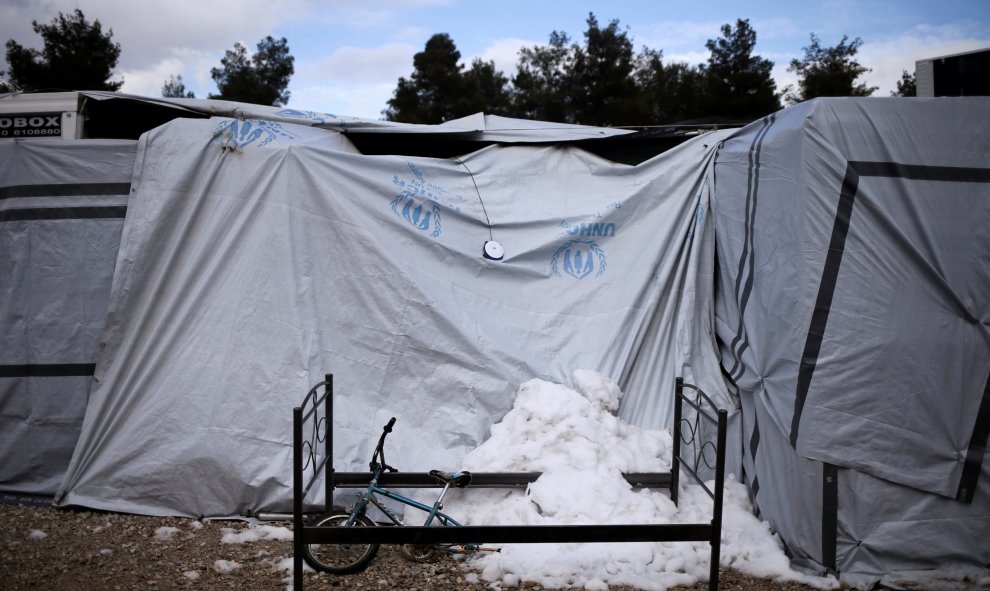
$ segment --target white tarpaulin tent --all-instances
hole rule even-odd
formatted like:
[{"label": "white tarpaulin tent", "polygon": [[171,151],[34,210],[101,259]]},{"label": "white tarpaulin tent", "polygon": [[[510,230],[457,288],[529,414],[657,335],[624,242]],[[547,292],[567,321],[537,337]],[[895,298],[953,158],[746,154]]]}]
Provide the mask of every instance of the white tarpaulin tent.
[{"label": "white tarpaulin tent", "polygon": [[960,99],[824,99],[798,105],[756,122],[725,142],[716,158],[713,206],[719,263],[716,305],[717,328],[726,372],[739,388],[743,418],[744,470],[757,507],[782,537],[794,559],[812,568],[869,578],[900,571],[956,567],[980,570],[990,563],[990,460],[985,453],[990,411],[990,98]]},{"label": "white tarpaulin tent", "polygon": [[[452,464],[486,438],[489,426],[508,410],[517,385],[535,376],[567,383],[573,368],[592,367],[618,380],[629,392],[621,413],[640,424],[669,425],[673,385],[695,351],[713,365],[706,375],[718,376],[710,322],[710,290],[695,288],[712,282],[713,246],[707,210],[706,166],[714,153],[718,134],[705,136],[637,166],[616,164],[566,144],[494,145],[456,159],[360,155],[344,135],[285,123],[227,119],[179,119],[145,134],[139,143],[131,196],[112,288],[107,324],[83,430],[56,502],[140,513],[221,516],[289,507],[291,409],[326,370],[336,375],[337,455],[357,469],[367,455],[368,435],[389,414],[420,426],[420,445],[400,451],[399,464],[425,468]],[[505,246],[504,260],[482,258],[483,243],[493,238]]]}]

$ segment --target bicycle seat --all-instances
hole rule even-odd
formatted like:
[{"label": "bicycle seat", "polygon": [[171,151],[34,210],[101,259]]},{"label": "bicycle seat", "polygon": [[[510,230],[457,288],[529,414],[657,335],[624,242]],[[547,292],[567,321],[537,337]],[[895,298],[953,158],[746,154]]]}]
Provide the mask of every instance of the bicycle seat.
[{"label": "bicycle seat", "polygon": [[451,485],[460,488],[468,486],[471,480],[471,473],[467,471],[463,471],[452,473],[448,473],[438,470],[430,470],[429,475],[440,481]]}]

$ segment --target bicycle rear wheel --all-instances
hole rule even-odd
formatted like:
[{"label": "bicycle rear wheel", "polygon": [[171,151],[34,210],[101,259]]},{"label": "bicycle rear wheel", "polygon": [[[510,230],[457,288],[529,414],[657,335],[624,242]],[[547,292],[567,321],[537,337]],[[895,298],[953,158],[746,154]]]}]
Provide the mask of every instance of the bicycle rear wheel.
[{"label": "bicycle rear wheel", "polygon": [[[304,559],[315,569],[334,574],[347,574],[361,571],[368,565],[378,552],[380,544],[306,544],[303,548]],[[328,515],[319,519],[315,525],[319,527],[338,527],[345,526],[350,517],[349,513],[341,512]],[[374,527],[375,523],[365,515],[359,515],[355,521],[354,526]]]}]

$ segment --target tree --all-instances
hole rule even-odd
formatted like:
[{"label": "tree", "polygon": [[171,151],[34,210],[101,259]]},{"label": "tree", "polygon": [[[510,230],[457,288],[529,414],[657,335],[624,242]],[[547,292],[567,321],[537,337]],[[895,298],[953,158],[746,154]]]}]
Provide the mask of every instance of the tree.
[{"label": "tree", "polygon": [[0,94],[13,92],[14,90],[8,83],[5,76],[6,73],[4,71],[0,71]]},{"label": "tree", "polygon": [[81,10],[77,9],[68,16],[60,12],[49,26],[32,21],[33,30],[43,38],[44,47],[42,51],[24,47],[11,39],[6,42],[6,59],[9,66],[10,87],[24,91],[35,91],[52,89],[117,91],[124,81],[109,82],[121,52],[120,45],[111,41],[113,33],[111,28],[105,35],[98,19],[89,24]]},{"label": "tree", "polygon": [[613,125],[632,124],[642,120],[648,110],[637,85],[636,71],[637,63],[632,41],[616,19],[603,28],[593,13],[588,14],[584,45],[572,44],[566,32],[552,31],[547,45],[520,49],[517,73],[513,79],[514,93],[513,105],[517,116],[542,120],[593,125]]},{"label": "tree", "polygon": [[461,55],[451,37],[445,33],[439,33],[432,36],[425,45],[424,50],[415,54],[413,60],[414,70],[410,78],[400,77],[397,87],[388,103],[388,107],[383,113],[388,120],[412,123],[435,124],[464,116],[484,109],[484,102],[480,94],[484,86],[496,86],[507,79],[495,69],[493,62],[487,64],[477,59],[467,74],[462,73]]},{"label": "tree", "polygon": [[636,77],[640,95],[646,107],[645,121],[663,124],[670,124],[700,117],[705,115],[700,106],[702,96],[704,92],[704,77],[699,69],[682,62],[664,63],[661,50],[645,49],[637,56]]},{"label": "tree", "polygon": [[916,77],[915,73],[909,73],[905,70],[903,70],[901,79],[896,84],[896,91],[891,91],[891,96],[910,97],[917,97],[917,92]]},{"label": "tree", "polygon": [[870,96],[878,87],[869,87],[864,83],[857,84],[856,79],[872,70],[859,64],[855,57],[863,41],[858,37],[849,42],[845,34],[839,44],[832,47],[821,47],[819,38],[812,32],[810,45],[804,48],[805,55],[803,60],[793,59],[787,71],[798,73],[798,92],[788,94],[787,99],[792,102],[798,102],[819,97]]},{"label": "tree", "polygon": [[632,42],[625,31],[620,30],[618,20],[613,20],[604,28],[600,27],[594,14],[590,13],[587,22],[588,28],[584,35],[586,43],[583,47],[577,46],[573,48],[572,119],[578,123],[603,126],[629,124],[641,122],[645,113],[645,104],[641,101],[634,74],[636,62]]},{"label": "tree", "polygon": [[211,69],[211,76],[216,83],[219,93],[209,98],[231,100],[266,105],[283,106],[289,102],[290,93],[287,89],[291,77],[294,72],[294,58],[289,52],[287,41],[284,37],[277,41],[270,35],[258,43],[256,52],[249,58],[245,47],[239,43],[235,43],[232,50],[227,50],[221,61],[221,67]]},{"label": "tree", "polygon": [[177,76],[171,76],[169,80],[165,82],[162,88],[162,96],[169,98],[195,98],[194,92],[186,90],[181,74]]},{"label": "tree", "polygon": [[721,27],[721,37],[715,40],[709,39],[705,44],[710,53],[707,65],[702,66],[705,89],[703,100],[703,109],[708,115],[724,117],[747,122],[780,109],[781,105],[771,73],[773,62],[752,54],[758,37],[747,19],[737,19],[736,27],[726,24]]},{"label": "tree", "polygon": [[511,101],[512,97],[509,88],[509,81],[502,71],[496,69],[493,61],[485,61],[476,58],[472,61],[471,68],[463,73],[464,91],[464,97],[459,106],[460,110],[466,115],[479,112],[484,112],[497,115],[509,116],[513,114]]},{"label": "tree", "polygon": [[515,89],[513,100],[514,110],[519,117],[549,121],[573,122],[574,61],[575,57],[568,35],[564,32],[553,31],[550,35],[548,45],[522,48],[519,53],[517,72],[512,81]]}]

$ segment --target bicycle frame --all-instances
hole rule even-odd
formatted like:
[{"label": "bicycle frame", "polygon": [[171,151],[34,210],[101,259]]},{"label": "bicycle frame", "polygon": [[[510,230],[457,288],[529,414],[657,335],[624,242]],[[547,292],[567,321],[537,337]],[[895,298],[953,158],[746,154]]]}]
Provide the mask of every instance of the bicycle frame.
[{"label": "bicycle frame", "polygon": [[353,526],[358,516],[366,512],[369,503],[376,507],[397,526],[405,526],[404,521],[380,499],[379,495],[418,509],[428,514],[424,526],[431,526],[436,519],[442,526],[462,526],[459,522],[441,511],[443,499],[449,489],[449,485],[445,486],[432,506],[417,501],[378,485],[378,480],[381,474],[381,469],[379,469],[363,494],[359,495],[359,500],[349,511],[351,515],[346,525]]}]

